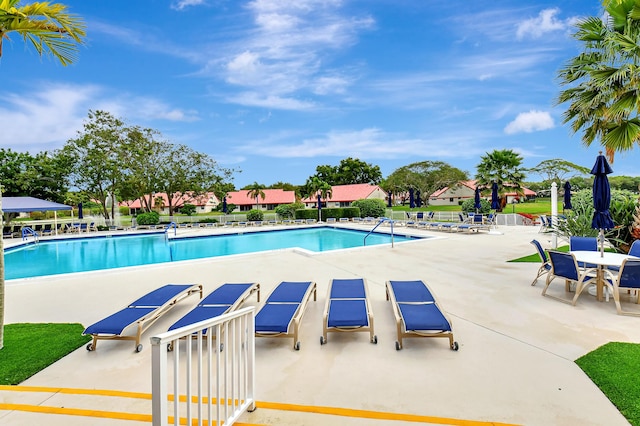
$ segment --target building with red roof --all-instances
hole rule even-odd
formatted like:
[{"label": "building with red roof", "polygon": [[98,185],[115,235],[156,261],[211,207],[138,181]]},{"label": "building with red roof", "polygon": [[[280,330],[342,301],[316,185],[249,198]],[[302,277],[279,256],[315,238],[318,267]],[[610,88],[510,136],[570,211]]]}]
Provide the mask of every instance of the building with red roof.
[{"label": "building with red roof", "polygon": [[256,208],[256,201],[260,210],[274,210],[278,205],[295,203],[296,199],[294,191],[286,191],[282,189],[263,189],[265,197],[258,197],[258,201],[256,198],[249,197],[249,190],[245,190],[230,192],[227,195],[226,199],[227,203],[236,205],[239,211],[248,211]]},{"label": "building with red roof", "polygon": [[[213,192],[198,195],[194,195],[190,193],[179,195],[174,195],[171,204],[176,211],[186,204],[191,204],[196,206],[196,213],[202,213],[211,212],[218,206],[219,201]],[[157,211],[161,214],[165,215],[169,215],[169,199],[167,193],[153,193],[150,197],[153,210]],[[137,214],[143,211],[144,207],[141,199],[120,202],[119,206],[129,207],[131,214]],[[149,196],[146,196],[148,201]]]},{"label": "building with red roof", "polygon": [[[352,184],[350,185],[338,185],[332,186],[332,193],[328,200],[322,199],[323,207],[349,207],[353,201],[363,199],[380,199],[386,202],[387,198],[387,195],[385,191],[377,185],[365,184]],[[313,196],[302,200],[306,207],[317,207],[317,196]]]},{"label": "building with red roof", "polygon": [[[475,180],[469,180],[467,181],[460,181],[457,186],[443,188],[433,193],[429,197],[429,203],[432,205],[459,205],[465,200],[474,198],[477,181]],[[522,187],[521,189],[522,193],[518,193],[515,191],[503,193],[502,196],[505,197],[508,204],[526,199],[536,198],[536,193],[528,188]],[[484,199],[491,199],[485,196]]]}]

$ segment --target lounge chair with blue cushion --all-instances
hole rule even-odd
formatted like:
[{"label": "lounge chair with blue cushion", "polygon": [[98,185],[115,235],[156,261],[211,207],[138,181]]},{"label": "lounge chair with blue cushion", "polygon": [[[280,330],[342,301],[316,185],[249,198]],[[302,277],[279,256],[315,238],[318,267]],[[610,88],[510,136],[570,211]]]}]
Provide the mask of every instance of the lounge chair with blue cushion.
[{"label": "lounge chair with blue cushion", "polygon": [[371,305],[368,296],[368,288],[365,280],[361,278],[353,279],[333,279],[330,283],[323,318],[323,335],[320,340],[321,345],[327,343],[327,332],[333,332],[350,331],[363,332],[368,331],[370,335],[370,342],[377,343],[377,337],[374,333],[374,320]]},{"label": "lounge chair with blue cushion", "polygon": [[458,343],[454,341],[451,321],[441,310],[435,297],[426,284],[420,280],[411,281],[386,281],[386,299],[391,301],[396,322],[397,332],[396,351],[403,348],[403,338],[410,337],[445,337],[449,339],[450,349],[458,351]]},{"label": "lounge chair with blue cushion", "polygon": [[312,293],[315,301],[317,297],[316,292],[316,282],[281,282],[270,294],[255,316],[255,333],[256,337],[292,337],[295,351],[300,349],[300,343],[298,339],[300,323],[305,312],[307,303]]},{"label": "lounge chair with blue cushion", "polygon": [[[85,347],[90,351],[95,351],[98,339],[111,340],[135,340],[137,353],[143,349],[140,343],[141,334],[151,325],[180,301],[192,294],[197,293],[202,297],[202,286],[197,284],[168,284],[153,291],[136,300],[123,309],[100,321],[86,328],[82,334],[91,335],[94,340]],[[122,331],[135,324],[137,329],[135,335],[124,335]]]},{"label": "lounge chair with blue cushion", "polygon": [[260,285],[257,283],[225,283],[216,289],[200,301],[195,308],[190,311],[175,323],[169,327],[169,331],[186,326],[224,314],[238,309],[243,302],[253,293],[257,291],[257,300],[260,301]]}]

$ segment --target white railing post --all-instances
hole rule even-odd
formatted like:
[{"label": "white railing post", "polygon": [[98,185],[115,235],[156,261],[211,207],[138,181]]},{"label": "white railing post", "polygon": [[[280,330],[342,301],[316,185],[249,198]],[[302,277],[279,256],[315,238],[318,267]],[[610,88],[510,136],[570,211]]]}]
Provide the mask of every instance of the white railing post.
[{"label": "white railing post", "polygon": [[[167,406],[169,377],[173,376],[173,382],[174,424],[191,423],[232,426],[244,411],[255,409],[254,393],[255,389],[255,339],[254,306],[236,311],[165,333],[151,338],[152,348],[152,392],[153,426],[168,425],[168,410]],[[167,370],[167,345],[173,348],[173,372]],[[181,346],[185,348],[185,361],[180,362]],[[187,395],[184,403],[180,401],[181,388]],[[184,344],[180,346],[180,339],[185,339]],[[203,345],[203,338],[207,338],[206,345]],[[193,336],[197,342],[193,348]],[[216,404],[214,416],[212,404]],[[180,417],[181,413],[185,415],[184,419]],[[194,402],[196,407],[192,409]]]}]

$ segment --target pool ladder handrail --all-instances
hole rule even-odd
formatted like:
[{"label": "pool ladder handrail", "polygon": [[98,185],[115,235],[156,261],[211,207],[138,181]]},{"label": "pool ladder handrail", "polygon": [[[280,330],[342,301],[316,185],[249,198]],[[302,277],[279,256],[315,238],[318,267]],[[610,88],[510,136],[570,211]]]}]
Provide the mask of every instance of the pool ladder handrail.
[{"label": "pool ladder handrail", "polygon": [[26,240],[27,239],[29,235],[33,236],[36,243],[39,242],[39,235],[33,228],[29,227],[23,227],[21,231],[22,235],[22,240]]},{"label": "pool ladder handrail", "polygon": [[394,221],[391,219],[385,217],[381,217],[379,221],[365,236],[363,240],[363,245],[366,246],[366,240],[368,236],[374,232],[376,228],[380,226],[383,223],[387,221],[390,223],[391,229],[391,239],[392,249],[394,246],[394,238],[393,225]]},{"label": "pool ladder handrail", "polygon": [[173,227],[174,231],[174,237],[177,233],[177,226],[176,222],[170,222],[167,226],[164,232],[165,234],[165,239],[168,239],[168,234],[169,230]]}]

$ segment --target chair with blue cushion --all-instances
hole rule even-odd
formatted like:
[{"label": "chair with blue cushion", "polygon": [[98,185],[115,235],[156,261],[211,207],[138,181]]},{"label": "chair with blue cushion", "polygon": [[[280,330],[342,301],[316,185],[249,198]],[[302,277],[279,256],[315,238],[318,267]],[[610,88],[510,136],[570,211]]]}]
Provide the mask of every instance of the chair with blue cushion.
[{"label": "chair with blue cushion", "polygon": [[316,282],[281,282],[270,294],[255,316],[255,333],[256,337],[292,337],[295,351],[300,349],[300,343],[298,339],[300,323],[305,312],[307,303],[313,293],[315,302],[317,297],[316,292]]},{"label": "chair with blue cushion", "polygon": [[548,273],[551,269],[551,265],[545,251],[537,240],[533,239],[530,243],[534,245],[542,263],[537,272],[537,275],[533,281],[532,280],[531,286],[535,286],[539,278]]},{"label": "chair with blue cushion", "polygon": [[374,333],[374,321],[371,305],[368,296],[368,290],[366,282],[363,278],[357,278],[353,279],[332,279],[329,285],[328,294],[323,317],[323,334],[320,340],[321,345],[327,343],[327,336],[328,332],[370,332],[370,343],[377,343],[377,337]]},{"label": "chair with blue cushion", "polygon": [[391,301],[396,322],[397,332],[396,350],[401,350],[403,346],[403,338],[412,337],[444,337],[449,339],[450,349],[458,351],[458,343],[454,341],[451,321],[440,308],[436,298],[423,280],[403,281],[386,281],[386,298]]},{"label": "chair with blue cushion", "polygon": [[[590,237],[570,236],[570,251],[598,251],[598,243],[596,237]],[[586,264],[583,262],[578,262],[579,267],[584,268],[593,268],[597,265],[590,264]]]},{"label": "chair with blue cushion", "polygon": [[[549,250],[549,258],[551,265],[551,270],[548,272],[545,287],[542,292],[542,295],[555,299],[562,302],[574,305],[583,288],[588,284],[596,282],[596,268],[591,268],[584,270],[580,269],[574,255],[570,253],[561,252],[554,250]],[[575,283],[575,296],[568,299],[546,293],[551,283],[555,278],[559,278],[565,280],[565,292],[568,293],[571,291],[571,284]]]},{"label": "chair with blue cushion", "polygon": [[198,303],[195,308],[190,311],[168,328],[169,331],[186,326],[224,314],[238,309],[245,300],[253,293],[257,291],[257,300],[260,301],[260,285],[257,283],[226,283],[217,288]]},{"label": "chair with blue cushion", "polygon": [[[94,340],[86,346],[87,350],[92,351],[96,349],[97,341],[101,339],[110,340],[136,340],[136,352],[143,350],[140,342],[141,334],[158,319],[183,299],[192,294],[199,293],[202,298],[202,286],[195,284],[169,284],[148,293],[130,304],[123,309],[86,328],[82,334],[91,335]],[[135,324],[138,330],[134,336],[123,334],[124,330]]]},{"label": "chair with blue cushion", "polygon": [[632,290],[636,300],[636,304],[640,304],[640,260],[630,259],[624,259],[617,277],[611,280],[613,287],[612,291],[618,315],[640,316],[640,311],[623,311],[620,302],[620,289]]}]

